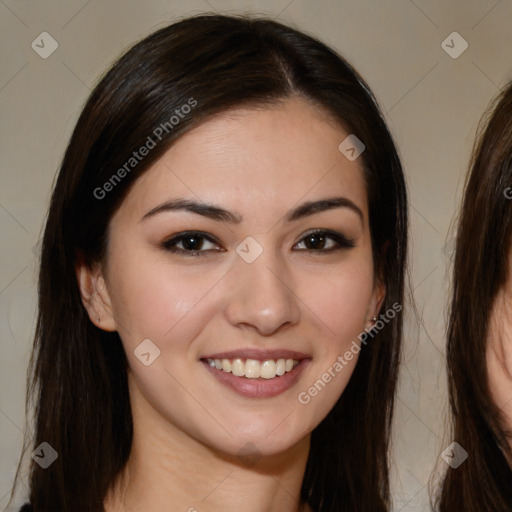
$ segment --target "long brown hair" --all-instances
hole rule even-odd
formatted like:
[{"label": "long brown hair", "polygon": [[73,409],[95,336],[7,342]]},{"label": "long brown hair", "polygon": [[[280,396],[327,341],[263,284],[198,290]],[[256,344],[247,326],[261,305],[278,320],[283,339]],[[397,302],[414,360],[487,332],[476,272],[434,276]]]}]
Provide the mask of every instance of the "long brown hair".
[{"label": "long brown hair", "polygon": [[497,294],[506,281],[512,229],[512,195],[506,193],[512,185],[512,84],[510,84],[494,102],[482,125],[483,127],[475,145],[458,225],[453,275],[453,291],[448,330],[447,357],[450,401],[453,426],[452,439],[468,452],[468,458],[456,469],[447,469],[439,499],[439,511],[444,512],[462,511],[467,512],[503,512],[512,510],[512,470],[506,459],[512,460],[502,413],[492,399],[489,385],[486,360],[490,315]]},{"label": "long brown hair", "polygon": [[[64,156],[52,197],[43,241],[39,281],[39,307],[27,408],[33,396],[36,421],[33,448],[46,441],[59,453],[58,459],[45,471],[32,462],[30,480],[30,500],[36,511],[101,511],[107,490],[128,460],[132,437],[132,419],[127,387],[127,362],[118,334],[100,330],[90,322],[81,301],[74,268],[78,250],[88,265],[103,261],[106,251],[108,222],[132,185],[179,137],[212,115],[243,105],[270,105],[294,95],[303,97],[350,134],[354,134],[366,145],[361,157],[367,189],[372,244],[376,273],[388,290],[382,308],[387,311],[394,303],[402,304],[407,243],[406,189],[398,153],[371,91],[354,69],[338,54],[314,38],[272,20],[234,16],[202,15],[179,21],[148,36],[120,58],[94,89],[80,116]],[[362,351],[351,381],[333,410],[314,431],[301,496],[315,511],[382,512],[388,510],[389,492],[387,453],[402,334],[402,315],[395,315]],[[157,145],[104,194],[105,185],[155,130],[166,124]],[[170,120],[177,110],[189,112],[175,124]],[[193,99],[194,109],[181,108]]]}]

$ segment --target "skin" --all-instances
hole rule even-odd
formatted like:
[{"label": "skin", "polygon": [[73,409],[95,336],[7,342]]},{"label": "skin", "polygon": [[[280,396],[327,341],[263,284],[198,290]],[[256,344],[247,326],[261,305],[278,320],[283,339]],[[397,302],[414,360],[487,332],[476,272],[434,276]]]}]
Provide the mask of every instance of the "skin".
[{"label": "skin", "polygon": [[[512,431],[512,312],[512,252],[509,257],[507,280],[498,293],[493,305],[489,327],[489,337],[487,347],[487,365],[489,385],[493,400],[500,410],[505,430]],[[512,437],[509,441],[512,450]]]},{"label": "skin", "polygon": [[[136,182],[110,223],[107,260],[102,268],[76,268],[83,301],[92,322],[102,329],[119,332],[128,357],[130,394],[134,426],[133,446],[126,470],[105,501],[106,511],[151,511],[173,510],[269,512],[300,510],[299,496],[310,445],[310,434],[335,404],[346,386],[357,361],[357,355],[305,406],[298,401],[298,393],[306,391],[350,346],[378,314],[386,290],[374,279],[366,192],[360,160],[350,161],[337,149],[347,134],[315,107],[298,98],[291,98],[272,108],[235,110],[210,119],[183,136]],[[264,349],[292,349],[308,354],[311,358],[296,385],[273,398],[246,398],[218,382],[199,359],[206,354],[249,347]],[[140,220],[148,212],[165,201],[180,197],[212,204],[244,217],[239,224],[215,220],[187,211],[168,211]],[[204,241],[202,256],[174,254],[163,248],[162,243],[185,230],[199,230],[213,236],[217,242]],[[343,195],[361,210],[362,217],[349,207],[337,207],[286,223],[284,216],[301,203]],[[333,230],[354,241],[355,247],[323,254],[320,249],[338,245],[330,238],[308,250],[304,236],[316,228]],[[134,355],[134,349],[148,337],[162,353],[150,366],[144,366]],[[249,235],[264,249],[253,263],[246,263],[234,250]],[[240,449],[252,451],[256,458],[250,464],[238,457]]]}]

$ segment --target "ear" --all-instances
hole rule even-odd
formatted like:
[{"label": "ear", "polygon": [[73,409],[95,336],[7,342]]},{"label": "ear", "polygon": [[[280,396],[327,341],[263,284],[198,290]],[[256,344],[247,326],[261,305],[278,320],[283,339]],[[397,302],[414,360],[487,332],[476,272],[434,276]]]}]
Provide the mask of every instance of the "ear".
[{"label": "ear", "polygon": [[367,329],[371,328],[375,323],[371,318],[378,318],[383,303],[386,295],[386,288],[384,284],[379,280],[375,283],[367,313],[366,325],[365,325]]},{"label": "ear", "polygon": [[111,302],[104,277],[99,265],[95,265],[94,268],[90,268],[84,261],[83,257],[78,254],[75,266],[75,270],[82,301],[92,323],[101,329],[112,332],[117,330],[113,316]]}]

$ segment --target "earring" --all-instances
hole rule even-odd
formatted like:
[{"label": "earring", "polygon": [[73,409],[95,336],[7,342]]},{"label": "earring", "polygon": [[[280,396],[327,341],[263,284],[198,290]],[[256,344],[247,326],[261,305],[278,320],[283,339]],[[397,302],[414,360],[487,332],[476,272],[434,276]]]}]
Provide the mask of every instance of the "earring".
[{"label": "earring", "polygon": [[375,323],[377,320],[377,319],[375,316],[370,319]]}]

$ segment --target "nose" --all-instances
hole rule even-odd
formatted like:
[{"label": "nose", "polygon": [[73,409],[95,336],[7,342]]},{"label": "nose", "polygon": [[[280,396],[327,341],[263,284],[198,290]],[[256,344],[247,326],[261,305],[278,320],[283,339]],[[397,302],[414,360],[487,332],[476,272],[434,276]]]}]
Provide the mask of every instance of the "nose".
[{"label": "nose", "polygon": [[300,301],[294,290],[295,284],[289,270],[278,254],[272,254],[272,250],[265,250],[253,263],[248,263],[241,258],[237,256],[233,269],[229,274],[227,305],[225,311],[226,317],[231,324],[237,327],[255,330],[262,336],[270,336],[282,329],[297,324],[300,317]]}]

